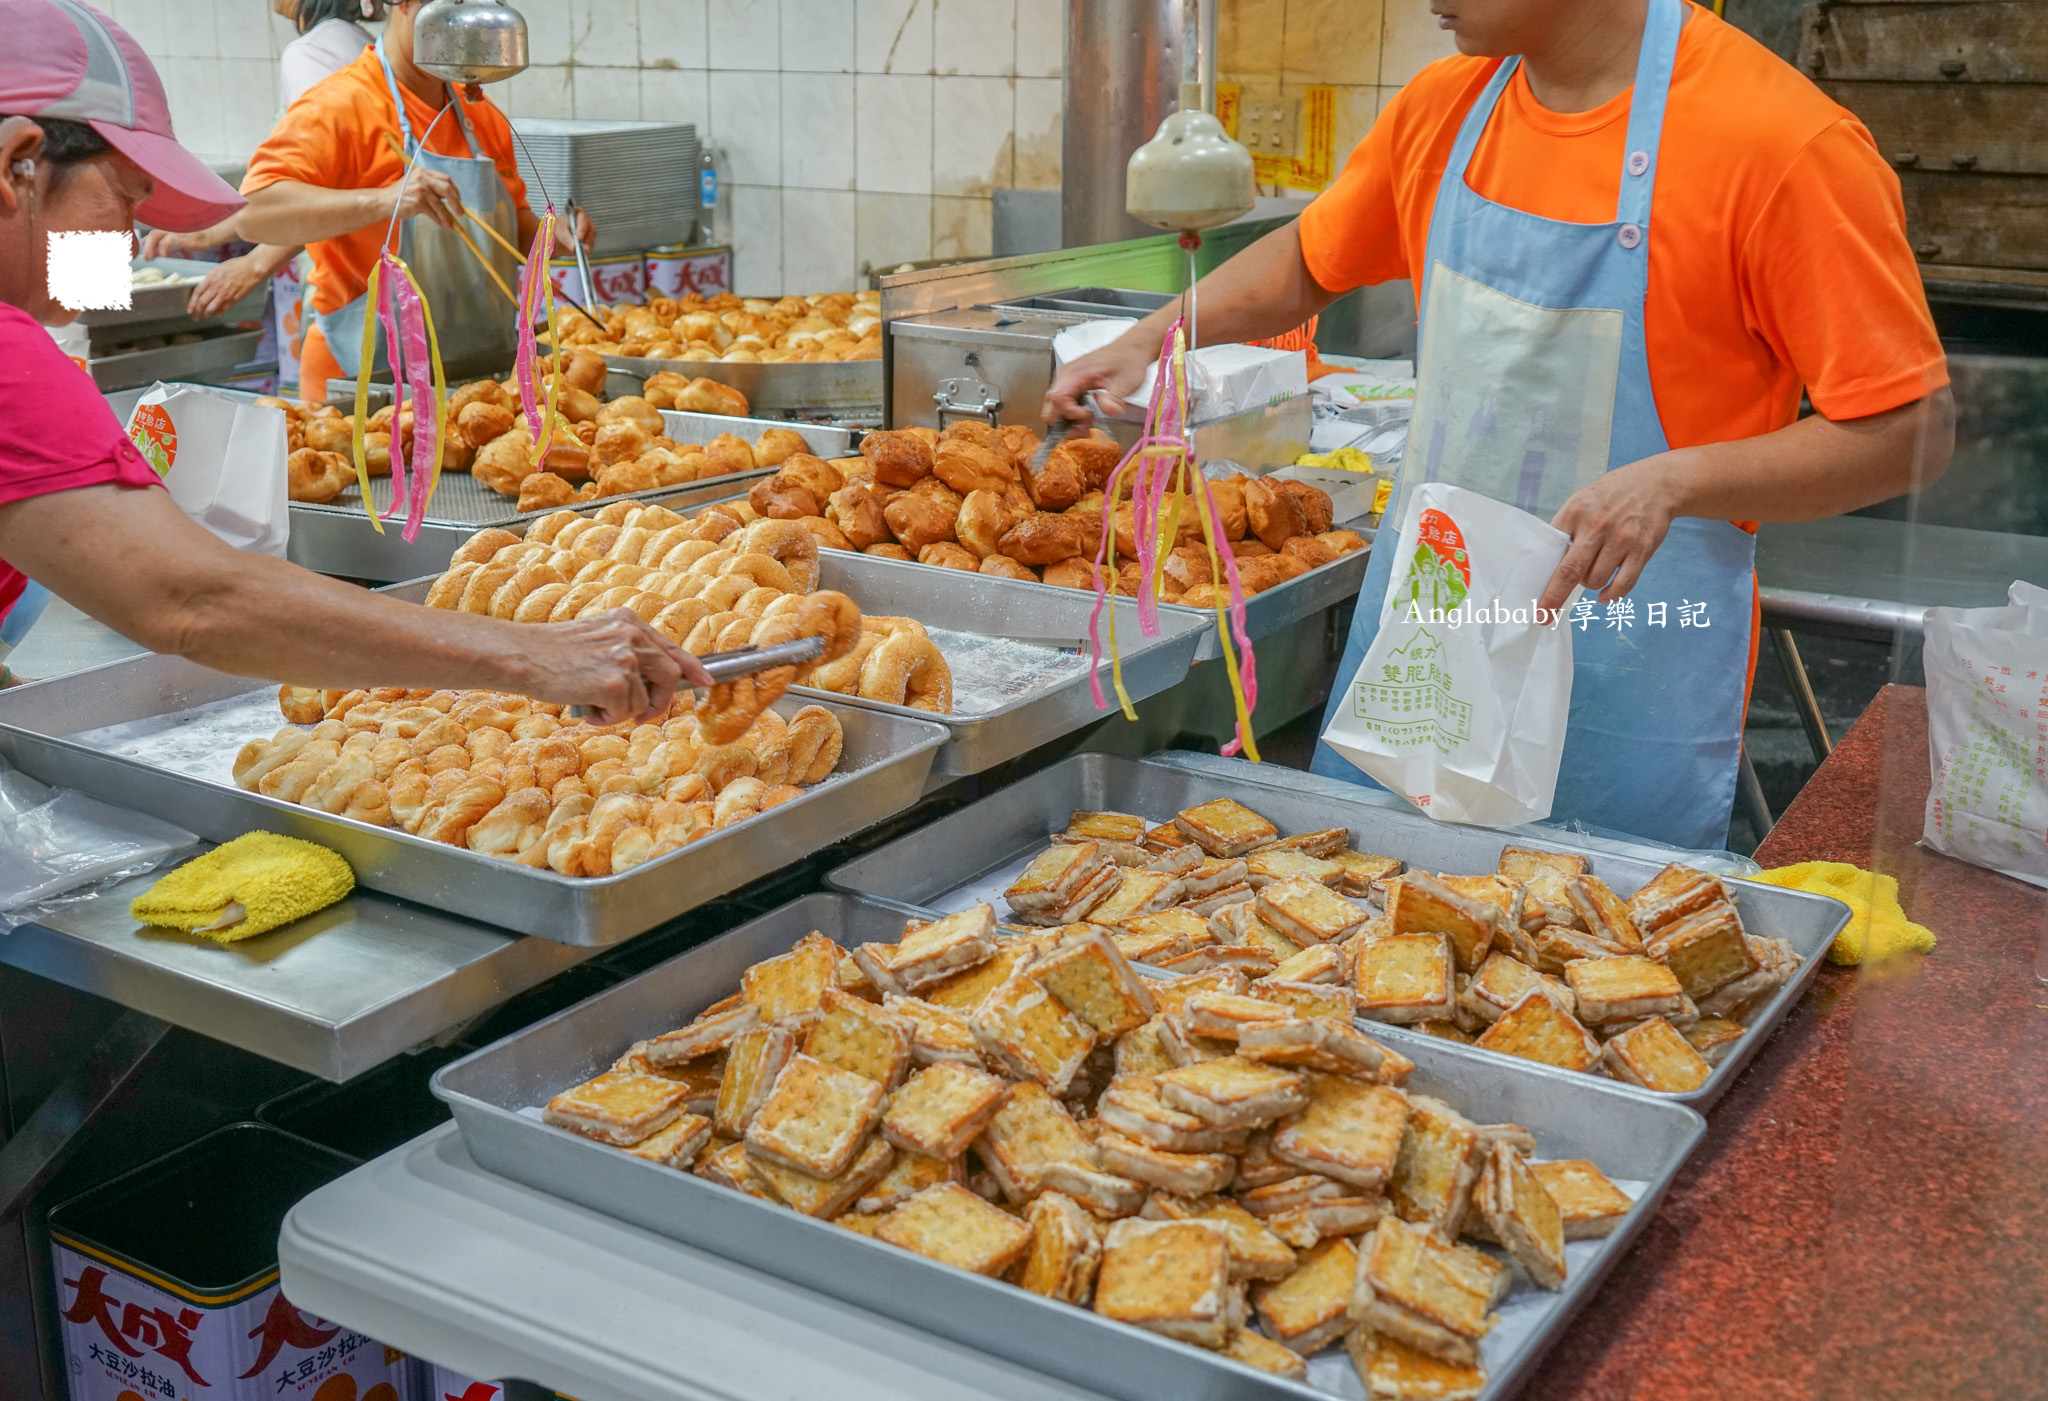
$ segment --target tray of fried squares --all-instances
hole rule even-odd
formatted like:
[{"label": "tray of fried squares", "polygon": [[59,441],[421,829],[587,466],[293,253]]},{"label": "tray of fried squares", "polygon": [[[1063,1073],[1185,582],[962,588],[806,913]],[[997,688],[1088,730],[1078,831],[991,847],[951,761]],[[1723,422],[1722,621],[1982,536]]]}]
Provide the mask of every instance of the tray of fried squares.
[{"label": "tray of fried squares", "polygon": [[1287,769],[1208,757],[1201,768],[1087,753],[1060,762],[830,872],[831,886],[948,912],[985,902],[1009,925],[1101,924],[1136,965],[1169,974],[1227,965],[1249,978],[1342,987],[1373,1031],[1405,1047],[1419,1035],[1468,1042],[1495,1053],[1634,1084],[1703,1109],[1720,1096],[1809,983],[1849,911],[1840,901],[1639,858],[1503,834],[1287,784]]},{"label": "tray of fried squares", "polygon": [[[480,1165],[534,1187],[1107,1397],[1507,1396],[1640,1231],[1705,1126],[1697,1113],[1634,1090],[1429,1039],[1401,1052],[1254,1031],[1331,1018],[1313,991],[1268,990],[1264,1020],[1235,969],[1147,980],[1097,930],[999,930],[986,909],[946,916],[842,895],[809,895],[440,1071],[434,1082]],[[1156,1024],[1169,1015],[1198,1019],[1200,1059],[1164,1056]]]}]

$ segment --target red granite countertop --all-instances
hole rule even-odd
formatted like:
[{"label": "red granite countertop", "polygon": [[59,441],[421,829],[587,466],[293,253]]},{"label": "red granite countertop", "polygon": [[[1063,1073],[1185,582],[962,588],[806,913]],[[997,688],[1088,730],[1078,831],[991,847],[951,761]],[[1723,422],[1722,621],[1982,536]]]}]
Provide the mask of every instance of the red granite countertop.
[{"label": "red granite countertop", "polygon": [[1710,1130],[1634,1251],[1622,1261],[1523,1394],[1532,1401],[1709,1398],[2012,1398],[2048,1396],[2048,987],[2036,975],[2048,937],[2048,892],[1916,847],[1929,780],[1925,692],[1888,686],[1819,770],[1756,855],[1766,868],[1821,858],[1897,874],[1907,914],[1941,939],[1934,953],[1886,976],[1826,965],[1808,994],[1709,1116]]}]

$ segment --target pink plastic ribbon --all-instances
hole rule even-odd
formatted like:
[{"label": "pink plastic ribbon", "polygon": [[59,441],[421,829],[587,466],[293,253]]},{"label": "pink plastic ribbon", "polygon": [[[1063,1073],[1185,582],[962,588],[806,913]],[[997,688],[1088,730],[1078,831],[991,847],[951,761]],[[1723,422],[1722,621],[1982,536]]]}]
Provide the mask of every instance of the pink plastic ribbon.
[{"label": "pink plastic ribbon", "polygon": [[[433,483],[439,429],[424,308],[419,287],[409,275],[390,279],[404,355],[404,384],[409,388],[413,407],[414,424],[411,471],[407,484],[407,522],[400,535],[409,543],[415,541],[423,523]],[[392,457],[396,467],[399,457],[397,435],[395,430]],[[401,380],[394,363],[394,390]],[[398,426],[398,416],[394,414],[394,431]],[[393,510],[399,505],[394,492]]]},{"label": "pink plastic ribbon", "polygon": [[[409,476],[402,449],[402,421],[407,383],[403,367],[410,348],[400,333],[397,286],[408,281],[403,264],[386,249],[380,252],[384,275],[380,280],[380,294],[376,311],[381,323],[388,362],[393,376],[392,414],[388,458],[390,465],[391,499],[382,516],[387,520],[398,514],[409,495]],[[415,420],[419,417],[415,403]]]}]

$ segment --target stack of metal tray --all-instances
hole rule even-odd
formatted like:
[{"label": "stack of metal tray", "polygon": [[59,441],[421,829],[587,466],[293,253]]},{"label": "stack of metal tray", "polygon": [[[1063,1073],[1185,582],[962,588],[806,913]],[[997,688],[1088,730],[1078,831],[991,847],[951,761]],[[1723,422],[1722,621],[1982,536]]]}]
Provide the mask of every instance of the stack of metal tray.
[{"label": "stack of metal tray", "polygon": [[[402,540],[398,518],[385,522],[381,535],[371,524],[361,504],[360,488],[351,484],[332,503],[292,503],[288,558],[320,573],[378,582],[406,580],[444,567],[453,551],[478,530],[489,528],[524,529],[539,513],[519,514],[515,499],[491,490],[468,473],[443,472],[421,530],[411,545]],[[852,433],[842,428],[664,410],[667,434],[679,442],[702,442],[725,432],[753,441],[772,427],[798,431],[814,455],[827,458],[846,456],[852,449]],[[617,501],[657,502],[684,511],[744,492],[749,483],[773,472],[767,468],[603,499],[574,508],[590,512]],[[375,478],[371,483],[373,505],[381,512],[391,504],[391,478]]]},{"label": "stack of metal tray", "polygon": [[[904,809],[917,799],[947,731],[926,721],[833,704],[846,735],[839,771],[800,796],[628,872],[601,878],[570,878],[244,791],[233,784],[229,767],[242,744],[280,728],[275,690],[176,658],[149,655],[0,692],[0,756],[35,778],[171,820],[207,839],[224,840],[258,829],[319,841],[347,858],[361,886],[515,931],[570,944],[601,945],[632,937]],[[789,696],[775,708],[787,717],[810,699]]]},{"label": "stack of metal tray", "polygon": [[[1172,1397],[1313,1398],[1360,1395],[1356,1376],[1340,1350],[1313,1360],[1308,1384],[1294,1383],[996,1280],[970,1274],[546,1125],[535,1112],[550,1096],[602,1072],[635,1041],[675,1028],[736,989],[747,966],[785,951],[814,929],[845,945],[900,937],[905,909],[834,896],[810,896],[783,907],[436,1073],[433,1091],[449,1104],[472,1157],[489,1171],[1016,1364],[1127,1401]],[[1637,1206],[1608,1238],[1567,1243],[1568,1280],[1557,1293],[1520,1286],[1501,1306],[1498,1323],[1481,1344],[1493,1398],[1512,1392],[1645,1227],[1662,1195],[1705,1129],[1694,1110],[1621,1086],[1425,1039],[1402,1050],[1417,1063],[1408,1087],[1436,1096],[1480,1122],[1514,1122],[1531,1131],[1544,1158],[1590,1157],[1636,1199]]]},{"label": "stack of metal tray", "polygon": [[[1345,826],[1357,850],[1399,858],[1422,870],[1457,874],[1493,872],[1503,846],[1528,838],[1431,820],[1421,815],[1287,788],[1288,770],[1245,762],[1228,765],[1242,776],[1218,773],[1226,761],[1216,761],[1200,773],[1165,764],[1088,754],[1067,759],[828,873],[828,885],[852,893],[946,913],[986,900],[1003,907],[1000,893],[1078,810],[1118,811],[1164,822],[1196,803],[1229,796],[1268,819],[1285,835]],[[1831,899],[1758,883],[1734,882],[1749,933],[1788,939],[1802,958],[1798,975],[1748,1019],[1748,1032],[1697,1091],[1656,1097],[1705,1108],[1719,1098],[1804,991],[1849,915],[1846,906]],[[1562,831],[1551,847],[1585,853],[1593,871],[1625,897],[1661,870],[1660,863],[1575,847]],[[1374,1021],[1359,1025],[1415,1056],[1414,1046],[1443,1044],[1423,1033]],[[1570,1082],[1594,1088],[1609,1083],[1590,1075],[1571,1075]],[[1479,1052],[1491,1064],[1510,1059],[1493,1052]]]}]

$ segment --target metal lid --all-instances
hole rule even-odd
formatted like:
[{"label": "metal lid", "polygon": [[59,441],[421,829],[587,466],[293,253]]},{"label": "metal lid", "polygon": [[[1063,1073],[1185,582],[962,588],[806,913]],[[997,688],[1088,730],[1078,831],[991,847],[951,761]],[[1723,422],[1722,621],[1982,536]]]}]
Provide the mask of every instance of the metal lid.
[{"label": "metal lid", "polygon": [[415,19],[414,60],[425,73],[456,83],[490,83],[514,76],[528,67],[528,35],[526,22],[517,10],[496,0],[431,0]]}]

